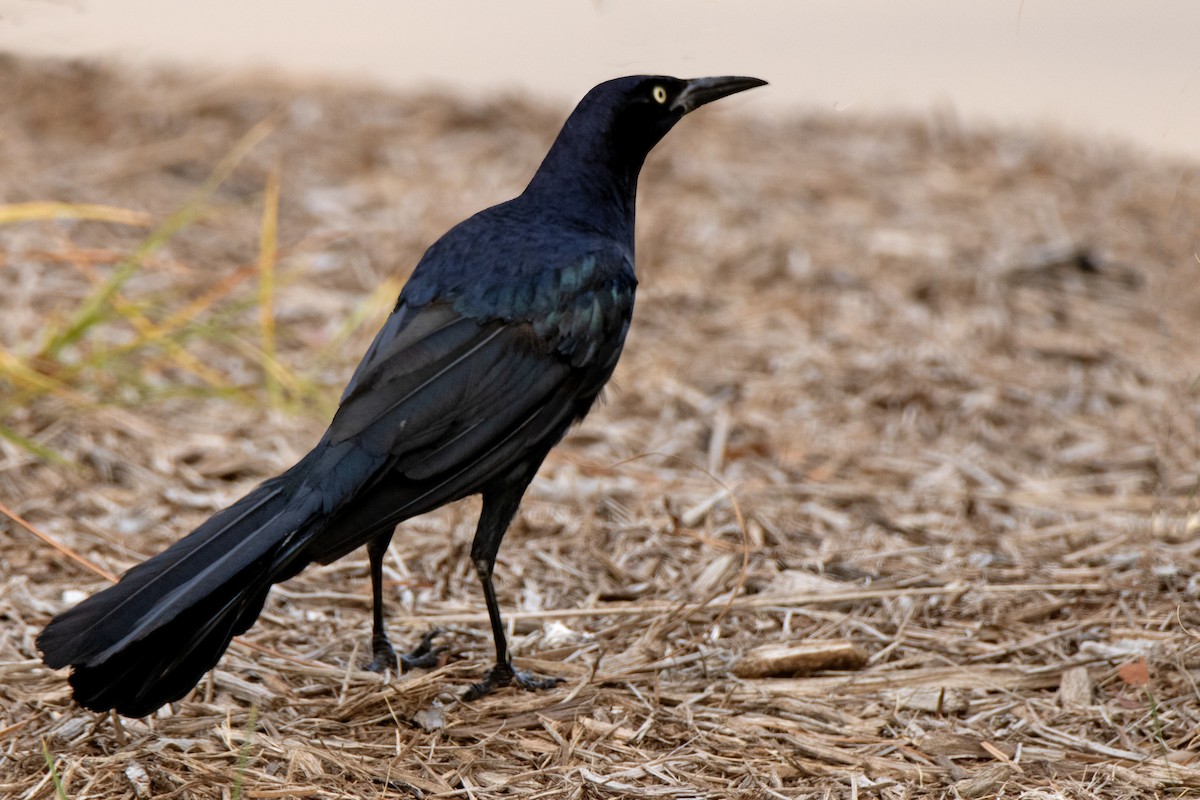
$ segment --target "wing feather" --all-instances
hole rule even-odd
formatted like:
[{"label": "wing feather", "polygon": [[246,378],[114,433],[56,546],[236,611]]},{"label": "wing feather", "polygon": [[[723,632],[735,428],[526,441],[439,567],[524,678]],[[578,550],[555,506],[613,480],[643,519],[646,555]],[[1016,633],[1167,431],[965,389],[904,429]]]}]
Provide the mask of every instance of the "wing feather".
[{"label": "wing feather", "polygon": [[611,277],[556,296],[554,312],[516,319],[491,313],[472,314],[451,297],[414,305],[403,296],[353,376],[323,443],[332,469],[320,472],[334,485],[346,480],[358,487],[354,501],[340,506],[303,549],[314,559],[327,562],[366,542],[370,537],[403,520],[479,491],[515,471],[535,470],[547,452],[590,407],[615,367],[628,327],[636,281],[617,265]]}]

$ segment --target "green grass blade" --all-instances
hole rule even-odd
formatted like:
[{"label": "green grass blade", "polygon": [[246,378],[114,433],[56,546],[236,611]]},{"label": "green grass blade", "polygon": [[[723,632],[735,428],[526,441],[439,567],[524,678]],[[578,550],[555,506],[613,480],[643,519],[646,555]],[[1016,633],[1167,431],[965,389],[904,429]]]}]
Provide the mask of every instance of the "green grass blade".
[{"label": "green grass blade", "polygon": [[69,800],[62,782],[56,768],[54,756],[50,752],[48,745],[44,737],[42,737],[41,742],[43,755],[56,791],[56,795],[59,800]]},{"label": "green grass blade", "polygon": [[232,800],[241,800],[245,773],[248,766],[250,750],[256,725],[257,713],[257,706],[252,704],[249,711],[238,763],[234,785],[231,794]]},{"label": "green grass blade", "polygon": [[10,441],[35,456],[62,466],[75,467],[71,461],[54,450],[38,443],[5,426],[0,425],[0,438]]}]

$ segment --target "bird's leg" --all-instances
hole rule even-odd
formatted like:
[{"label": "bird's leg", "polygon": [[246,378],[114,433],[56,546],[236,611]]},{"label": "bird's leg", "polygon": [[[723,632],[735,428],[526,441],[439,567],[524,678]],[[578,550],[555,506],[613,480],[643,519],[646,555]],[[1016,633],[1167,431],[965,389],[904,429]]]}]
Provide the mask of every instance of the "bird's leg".
[{"label": "bird's leg", "polygon": [[437,665],[438,657],[445,647],[432,647],[432,641],[441,631],[437,629],[429,631],[414,650],[409,653],[397,655],[387,636],[384,618],[382,569],[384,556],[392,536],[392,532],[375,538],[368,541],[367,548],[370,564],[373,603],[372,660],[365,668],[371,671],[382,672],[399,668],[402,673],[414,669],[427,669]]},{"label": "bird's leg", "polygon": [[464,700],[469,701],[477,699],[497,688],[513,685],[529,691],[552,688],[562,680],[555,677],[540,677],[513,667],[509,656],[506,637],[492,580],[492,573],[500,542],[516,509],[528,480],[516,490],[501,491],[498,497],[490,493],[484,493],[484,503],[472,549],[472,559],[483,588],[496,650],[496,665],[488,672],[483,681],[472,685],[463,695]]},{"label": "bird's leg", "polygon": [[473,684],[463,695],[464,700],[471,701],[483,696],[495,689],[513,685],[531,691],[552,688],[563,680],[556,677],[538,677],[529,672],[516,669],[512,666],[507,647],[506,637],[492,581],[492,563],[479,558],[474,563],[482,584],[493,634],[497,658],[496,665],[488,672],[483,681]]},{"label": "bird's leg", "polygon": [[367,548],[370,563],[373,609],[372,648],[373,658],[366,668],[371,671],[382,672],[390,669],[395,670],[399,664],[396,652],[388,639],[384,622],[382,572],[383,560],[391,537],[390,533],[385,537],[377,537],[368,541]]}]

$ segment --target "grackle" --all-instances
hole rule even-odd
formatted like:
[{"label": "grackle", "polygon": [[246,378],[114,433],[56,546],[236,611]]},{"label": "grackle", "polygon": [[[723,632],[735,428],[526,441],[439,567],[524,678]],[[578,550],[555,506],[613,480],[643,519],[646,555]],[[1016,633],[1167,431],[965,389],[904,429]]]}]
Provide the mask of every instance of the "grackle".
[{"label": "grackle", "polygon": [[[496,649],[496,665],[464,695],[470,700],[502,685],[541,690],[558,682],[512,668],[492,579],[498,547],[527,487],[550,449],[586,414],[617,364],[631,319],[635,291],[634,252],[635,197],[639,173],[647,154],[684,115],[704,104],[766,83],[748,76],[689,79],[632,75],[593,87],[573,111],[526,189],[515,198],[478,213],[454,227],[426,251],[341,397],[339,408],[321,441],[291,469],[265,482],[158,555],[131,569],[115,584],[54,618],[36,640],[48,667],[69,667],[75,700],[90,709],[140,717],[186,695],[216,663],[234,636],[247,630],[259,615],[271,586],[296,574],[311,562],[328,563],[365,544],[369,556],[373,593],[373,669],[399,665],[384,629],[381,578],[383,556],[398,523],[469,495],[482,494],[482,508],[470,555],[483,587]],[[399,659],[404,667],[430,665],[428,637],[414,657]]]}]

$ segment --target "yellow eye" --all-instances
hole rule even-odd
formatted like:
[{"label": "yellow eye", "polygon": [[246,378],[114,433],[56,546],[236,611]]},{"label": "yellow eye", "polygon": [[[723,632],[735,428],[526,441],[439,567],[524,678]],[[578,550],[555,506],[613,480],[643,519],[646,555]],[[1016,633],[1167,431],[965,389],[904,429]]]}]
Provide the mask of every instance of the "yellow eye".
[{"label": "yellow eye", "polygon": [[652,96],[655,101],[660,104],[664,104],[667,99],[667,92],[665,88],[661,86],[655,86],[652,91]]}]

